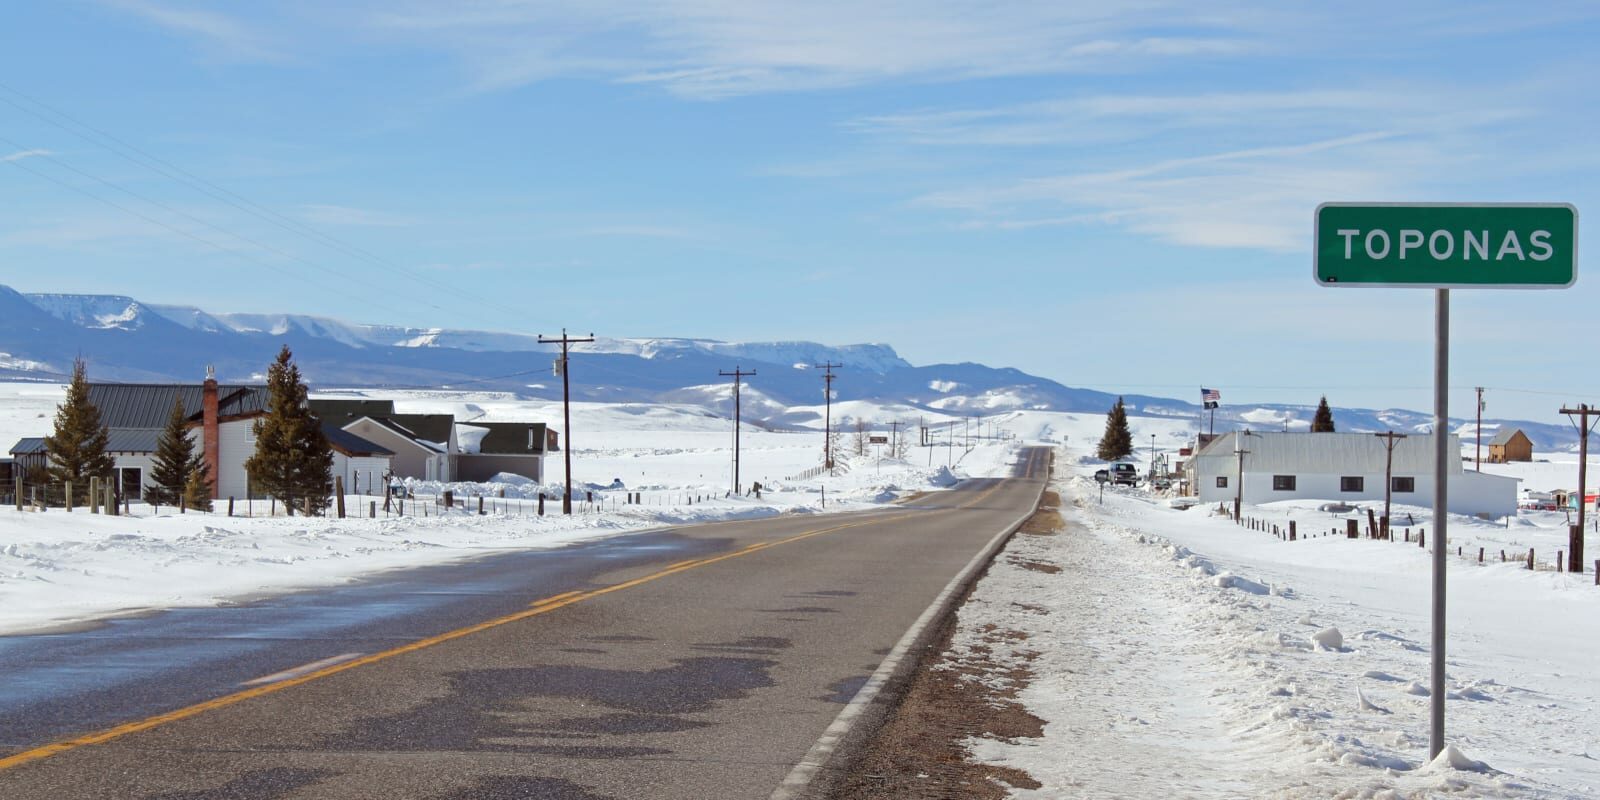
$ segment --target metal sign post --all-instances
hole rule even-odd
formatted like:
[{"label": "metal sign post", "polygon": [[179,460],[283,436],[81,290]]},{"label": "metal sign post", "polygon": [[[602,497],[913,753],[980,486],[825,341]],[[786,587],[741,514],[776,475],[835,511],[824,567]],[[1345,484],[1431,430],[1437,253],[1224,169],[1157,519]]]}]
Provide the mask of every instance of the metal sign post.
[{"label": "metal sign post", "polygon": [[1430,759],[1437,756],[1444,746],[1446,684],[1445,663],[1446,635],[1446,558],[1448,539],[1447,531],[1449,442],[1448,425],[1449,288],[1435,289],[1436,343],[1435,348],[1433,441],[1434,447],[1434,515],[1435,535],[1432,556],[1432,615],[1430,699]]},{"label": "metal sign post", "polygon": [[1315,209],[1313,275],[1318,284],[1328,287],[1392,287],[1431,288],[1435,291],[1434,448],[1434,542],[1432,556],[1432,607],[1430,729],[1430,759],[1445,747],[1446,557],[1448,542],[1448,482],[1451,462],[1459,462],[1459,454],[1450,454],[1448,415],[1449,298],[1450,288],[1568,288],[1577,278],[1577,210],[1570,204],[1450,204],[1326,203]]}]

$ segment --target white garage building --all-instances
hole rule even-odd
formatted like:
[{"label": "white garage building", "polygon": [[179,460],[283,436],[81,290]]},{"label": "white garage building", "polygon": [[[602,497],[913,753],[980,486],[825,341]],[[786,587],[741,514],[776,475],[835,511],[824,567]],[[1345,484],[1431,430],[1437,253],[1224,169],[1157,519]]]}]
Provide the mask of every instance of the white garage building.
[{"label": "white garage building", "polygon": [[[1220,435],[1192,457],[1186,466],[1190,482],[1202,502],[1231,502],[1242,491],[1242,502],[1254,505],[1283,500],[1310,499],[1337,501],[1383,501],[1386,452],[1385,441],[1373,433],[1233,432]],[[1448,464],[1448,502],[1451,513],[1503,517],[1516,513],[1518,479],[1465,471],[1458,456]],[[1394,503],[1427,506],[1432,503],[1434,482],[1433,435],[1410,435],[1394,443],[1392,470]],[[1451,434],[1448,453],[1460,453],[1458,438]]]}]

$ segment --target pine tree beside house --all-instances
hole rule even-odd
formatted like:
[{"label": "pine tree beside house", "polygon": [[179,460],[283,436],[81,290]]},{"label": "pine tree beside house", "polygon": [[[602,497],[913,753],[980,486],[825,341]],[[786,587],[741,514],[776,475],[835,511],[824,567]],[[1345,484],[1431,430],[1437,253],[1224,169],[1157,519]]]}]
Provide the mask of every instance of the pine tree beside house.
[{"label": "pine tree beside house", "polygon": [[[194,472],[199,471],[204,486],[209,494],[209,484],[204,482],[206,468],[203,453],[197,453],[193,441],[188,434],[187,413],[180,396],[175,398],[171,414],[157,441],[151,472],[151,485],[144,492],[144,500],[152,505],[177,506],[181,498],[188,497],[188,485]],[[187,507],[195,507],[190,502]]]},{"label": "pine tree beside house", "polygon": [[112,457],[107,453],[109,434],[98,409],[89,399],[85,362],[81,358],[74,361],[74,372],[64,400],[57,410],[52,434],[46,437],[44,442],[48,457],[48,477],[51,482],[72,484],[76,502],[84,502],[88,499],[90,478],[111,478],[114,464]]},{"label": "pine tree beside house", "polygon": [[1323,396],[1316,410],[1310,429],[1312,433],[1335,432],[1335,426],[1331,409],[1325,396]]},{"label": "pine tree beside house", "polygon": [[183,505],[185,509],[209,512],[213,510],[212,490],[209,482],[206,477],[206,467],[203,462],[191,469],[183,490]]},{"label": "pine tree beside house", "polygon": [[298,509],[319,515],[328,505],[332,488],[331,474],[333,453],[317,419],[312,415],[306,404],[307,390],[289,347],[285,344],[273,365],[269,367],[267,385],[269,395],[267,416],[255,423],[256,449],[246,466],[252,485],[281,502],[291,516]]},{"label": "pine tree beside house", "polygon": [[1098,445],[1097,456],[1104,461],[1112,461],[1126,457],[1132,453],[1132,438],[1127,419],[1123,398],[1119,398],[1108,414],[1105,431]]}]

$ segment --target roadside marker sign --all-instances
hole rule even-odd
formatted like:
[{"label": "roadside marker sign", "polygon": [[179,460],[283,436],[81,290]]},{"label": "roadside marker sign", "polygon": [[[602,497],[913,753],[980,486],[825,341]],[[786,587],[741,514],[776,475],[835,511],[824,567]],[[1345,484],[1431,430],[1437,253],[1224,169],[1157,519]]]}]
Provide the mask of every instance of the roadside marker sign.
[{"label": "roadside marker sign", "polygon": [[1317,208],[1315,218],[1314,278],[1320,285],[1335,287],[1485,288],[1568,288],[1577,278],[1577,211],[1571,204],[1488,204],[1326,203]]}]

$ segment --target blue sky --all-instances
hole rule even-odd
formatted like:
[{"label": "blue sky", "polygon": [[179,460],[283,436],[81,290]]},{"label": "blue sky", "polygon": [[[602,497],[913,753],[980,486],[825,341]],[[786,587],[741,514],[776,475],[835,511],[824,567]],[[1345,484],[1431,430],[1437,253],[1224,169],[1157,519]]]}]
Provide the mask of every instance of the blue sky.
[{"label": "blue sky", "polygon": [[[300,311],[365,322],[615,335],[889,342],[915,363],[968,360],[1025,369],[1072,385],[1189,398],[1202,385],[1221,387],[1225,399],[1429,408],[1433,303],[1425,290],[1322,290],[1310,280],[1311,212],[1319,201],[1560,201],[1595,210],[1599,8],[1592,3],[1266,3],[678,2],[346,2],[208,3],[170,0],[76,0],[11,8],[0,65],[0,281],[24,291],[105,292],[226,311]],[[1489,385],[1489,412],[1552,421],[1561,402],[1600,401],[1600,367],[1587,369],[1598,284],[1584,276],[1574,289],[1552,292],[1456,292],[1452,386]],[[1470,410],[1470,389],[1452,394],[1455,410]]]}]

